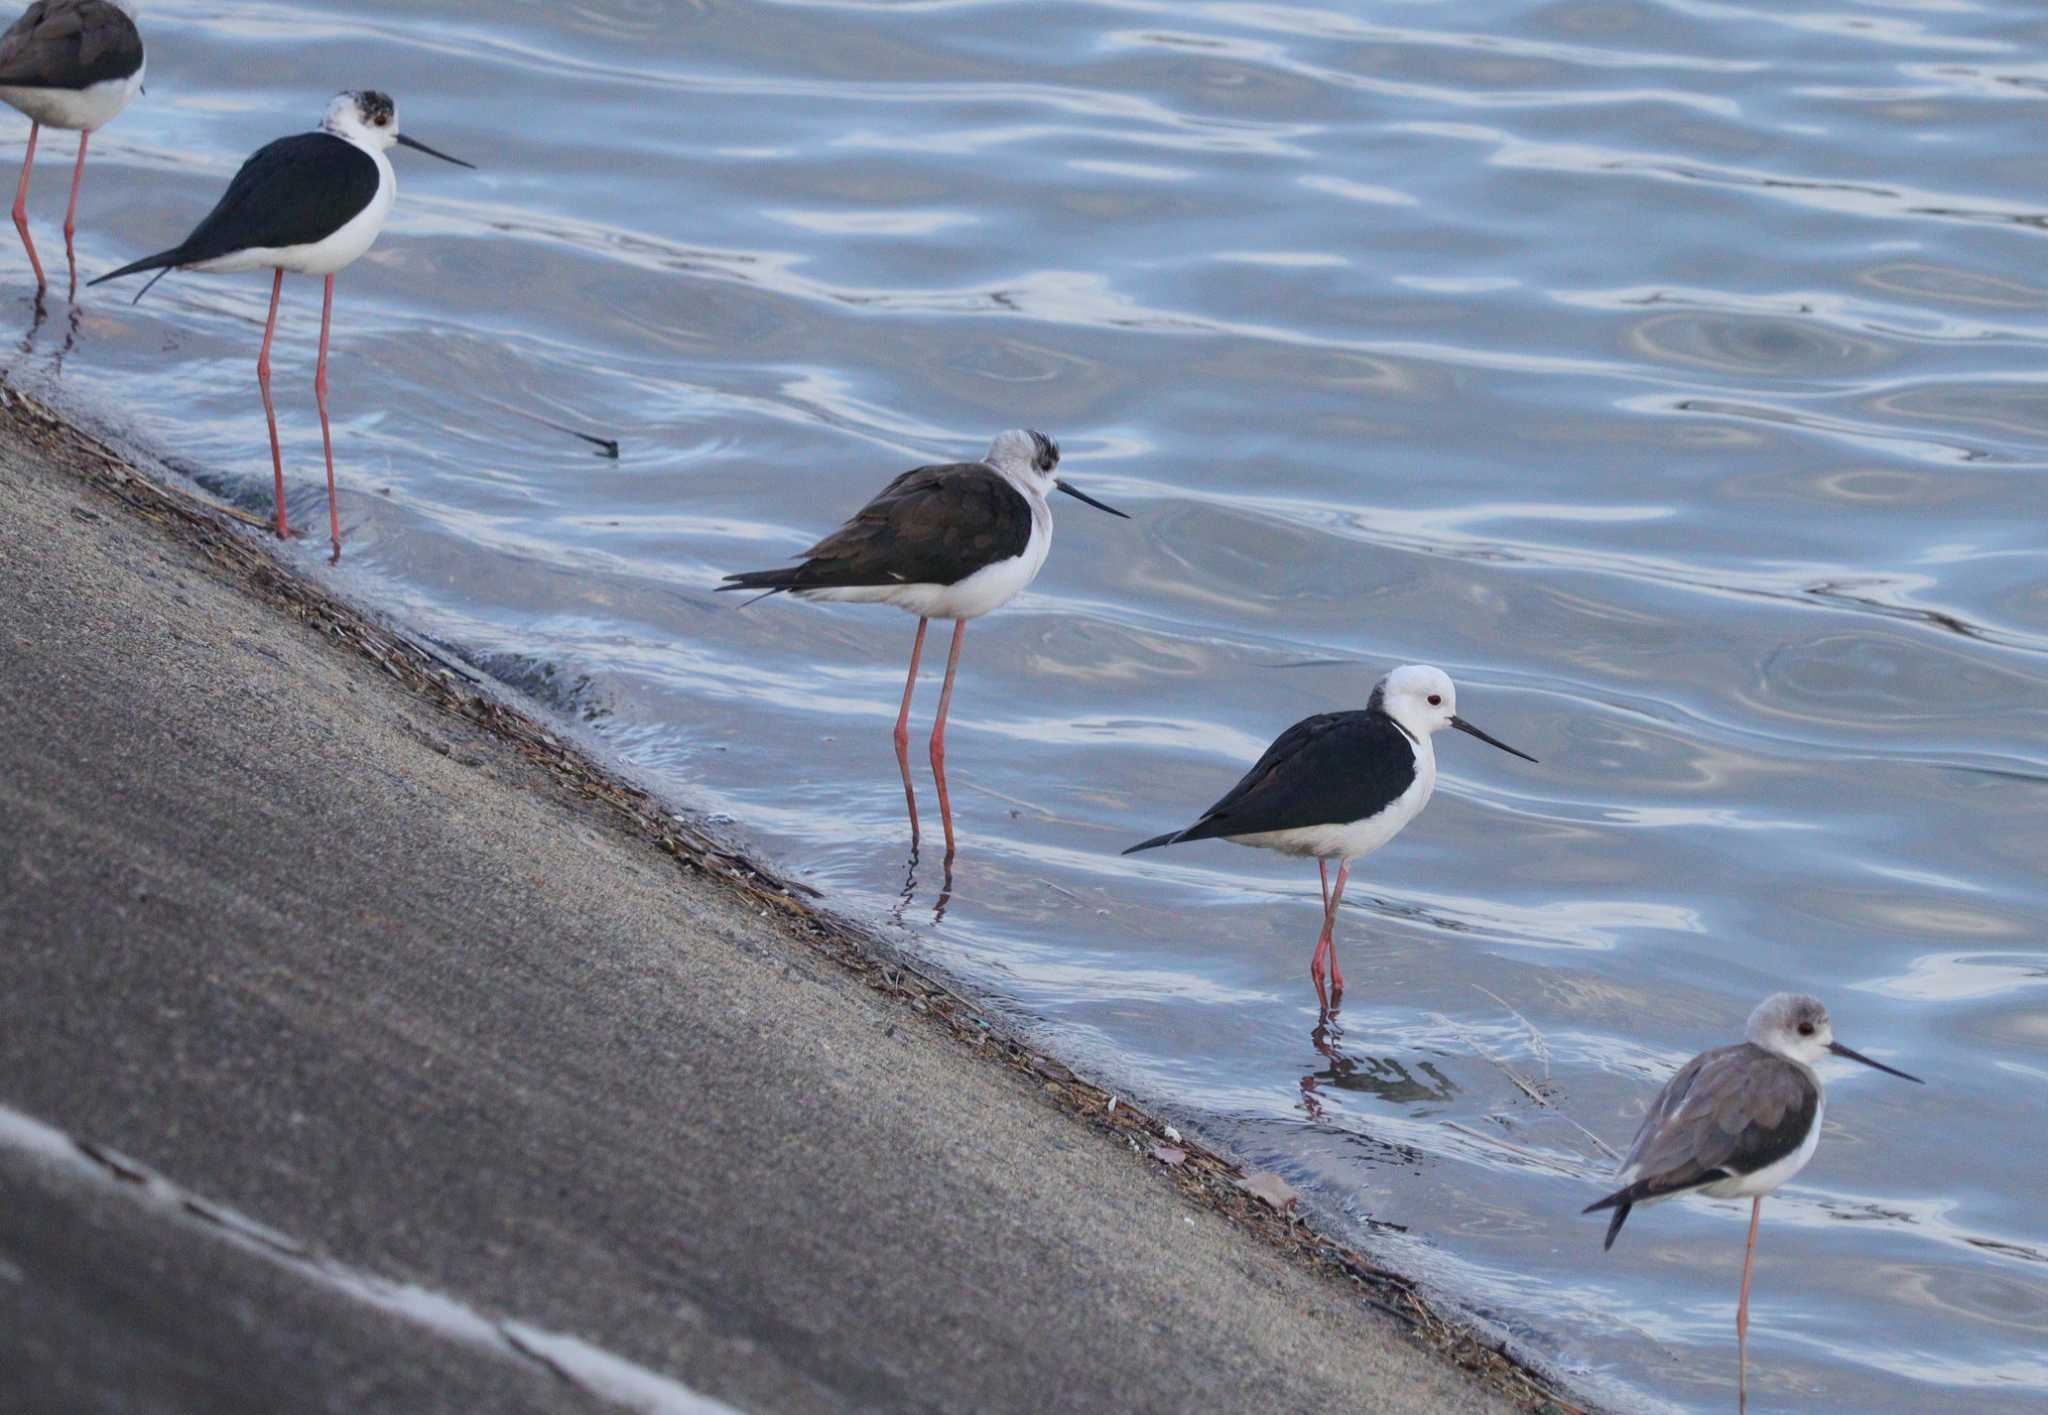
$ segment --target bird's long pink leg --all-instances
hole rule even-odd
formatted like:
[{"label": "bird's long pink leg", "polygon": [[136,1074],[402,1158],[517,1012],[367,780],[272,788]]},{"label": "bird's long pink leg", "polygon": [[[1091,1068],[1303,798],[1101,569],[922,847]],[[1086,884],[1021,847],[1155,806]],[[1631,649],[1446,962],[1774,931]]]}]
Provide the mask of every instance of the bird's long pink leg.
[{"label": "bird's long pink leg", "polygon": [[67,262],[69,267],[71,291],[75,298],[77,278],[74,239],[76,227],[76,211],[86,157],[90,132],[81,130],[80,140],[65,222],[63,228],[66,244]]},{"label": "bird's long pink leg", "polygon": [[31,262],[36,278],[39,291],[47,287],[47,282],[29,231],[26,204],[31,172],[39,134],[40,124],[32,121],[23,165],[12,212],[13,220]]},{"label": "bird's long pink leg", "polygon": [[955,837],[944,770],[944,733],[966,621],[957,620],[949,652],[943,687],[930,744],[930,758],[935,778],[946,844],[945,860],[950,863],[955,853]]},{"label": "bird's long pink leg", "polygon": [[1749,1230],[1737,1315],[1738,1347],[1738,1412],[1746,1412],[1746,1338],[1748,1327],[1747,1311],[1750,1291],[1753,1261],[1759,1222],[1762,1195],[1753,1198],[1752,1220]]},{"label": "bird's long pink leg", "polygon": [[270,381],[271,370],[270,355],[278,314],[284,271],[278,268],[275,273],[268,319],[257,366],[260,391],[266,414],[273,460],[275,484],[276,530],[279,538],[287,538],[292,534],[288,524],[280,445]]},{"label": "bird's long pink leg", "polygon": [[335,276],[331,273],[325,277],[322,321],[315,384],[316,401],[321,423],[329,497],[331,541],[334,561],[338,561],[341,553],[334,465],[327,402],[329,386],[327,373],[329,343]]},{"label": "bird's long pink leg", "polygon": [[920,617],[898,718],[894,729],[893,738],[904,788],[912,836],[912,851],[916,851],[919,838],[919,824],[913,784],[908,765],[907,749],[908,737],[908,719],[929,618]]},{"label": "bird's long pink leg", "polygon": [[1344,981],[1338,961],[1334,941],[1335,924],[1342,896],[1348,877],[1348,863],[1341,863],[1332,889],[1327,912],[1326,934],[1327,958],[1330,970],[1333,990],[1333,1000],[1340,1000],[1344,987]]},{"label": "bird's long pink leg", "polygon": [[1325,961],[1331,950],[1332,930],[1334,917],[1328,887],[1326,863],[1319,858],[1319,872],[1323,885],[1323,921],[1311,962],[1311,977],[1317,991],[1322,1010],[1327,1014],[1330,1000],[1327,988]]}]

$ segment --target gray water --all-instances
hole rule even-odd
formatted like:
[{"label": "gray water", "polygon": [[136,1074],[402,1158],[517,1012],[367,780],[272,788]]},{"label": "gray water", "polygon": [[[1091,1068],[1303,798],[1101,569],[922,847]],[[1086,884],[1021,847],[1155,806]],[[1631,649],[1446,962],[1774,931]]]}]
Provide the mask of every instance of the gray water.
[{"label": "gray water", "polygon": [[[2048,595],[2040,561],[2048,452],[2048,13],[2026,0],[1292,4],[1212,3],[153,3],[149,94],[96,140],[80,220],[88,274],[176,240],[259,142],[311,124],[336,88],[387,87],[415,136],[482,166],[475,175],[403,152],[393,225],[338,285],[334,394],[347,556],[332,573],[311,541],[294,558],[544,699],[679,802],[734,818],[758,849],[999,1005],[1087,1071],[1296,1183],[1324,1219],[1615,1405],[1729,1406],[1745,1208],[1696,1200],[1638,1213],[1610,1254],[1587,1204],[1611,1168],[1583,1130],[1622,1148],[1661,1080],[1780,987],[1819,992],[1846,1041],[1928,1078],[1925,1088],[1839,1066],[1817,1160],[1765,1209],[1750,1357],[1758,1410],[2037,1411],[2047,1391],[2048,943],[2042,942]],[[910,464],[973,455],[1014,424],[1054,433],[1075,482],[1135,515],[1121,523],[1060,498],[1055,552],[1030,593],[969,629],[948,747],[963,850],[948,898],[930,855],[912,874],[889,730],[914,625],[895,610],[712,598],[722,572],[779,563]],[[1534,767],[1447,733],[1433,806],[1355,874],[1339,940],[1350,987],[1337,1032],[1319,1032],[1306,966],[1320,911],[1311,867],[1214,842],[1123,860],[1120,847],[1190,819],[1298,716],[1361,703],[1379,671],[1417,660],[1453,674],[1465,716],[1542,760]],[[203,484],[262,512],[270,476],[252,368],[269,282],[175,275],[136,308],[116,286],[52,305],[11,375],[55,385]],[[325,523],[310,381],[318,286],[291,281],[277,363],[296,518]],[[45,146],[33,214],[56,263],[69,140]],[[621,439],[616,462],[509,409]],[[27,331],[26,262],[7,254],[5,286]]]}]

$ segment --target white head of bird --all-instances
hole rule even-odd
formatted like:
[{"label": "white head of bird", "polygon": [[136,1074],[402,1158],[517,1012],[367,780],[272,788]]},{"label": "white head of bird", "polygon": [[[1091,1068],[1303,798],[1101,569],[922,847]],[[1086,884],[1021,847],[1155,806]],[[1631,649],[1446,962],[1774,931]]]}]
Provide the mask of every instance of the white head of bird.
[{"label": "white head of bird", "polygon": [[1833,1039],[1832,1025],[1824,1005],[1812,996],[1781,993],[1767,998],[1754,1009],[1746,1024],[1745,1039],[1764,1050],[1809,1066],[1826,1054]]},{"label": "white head of bird", "polygon": [[323,130],[368,148],[383,151],[394,145],[399,135],[399,121],[395,103],[387,94],[374,90],[339,92],[329,103],[320,125]]},{"label": "white head of bird", "polygon": [[1763,1000],[1751,1014],[1744,1029],[1747,1041],[1766,1051],[1808,1067],[1827,1055],[1839,1056],[1904,1079],[1917,1081],[1921,1079],[1873,1060],[1835,1040],[1831,1021],[1824,1005],[1814,996],[1779,992]]},{"label": "white head of bird", "polygon": [[1533,762],[1534,758],[1493,738],[1457,715],[1455,687],[1448,675],[1433,666],[1407,665],[1392,670],[1374,687],[1368,708],[1382,712],[1395,722],[1418,745],[1443,727],[1455,728],[1511,754]]},{"label": "white head of bird", "polygon": [[1455,687],[1448,675],[1433,666],[1408,665],[1397,668],[1381,679],[1374,689],[1372,705],[1390,716],[1413,737],[1424,737],[1451,725],[1456,715]]},{"label": "white head of bird", "polygon": [[993,440],[985,459],[989,465],[1022,482],[1042,497],[1053,491],[1060,452],[1056,442],[1042,433],[1025,429],[1011,429],[999,433]]},{"label": "white head of bird", "polygon": [[394,145],[401,145],[454,164],[474,169],[474,164],[450,156],[402,134],[395,101],[385,92],[365,89],[340,92],[330,101],[320,124],[321,130],[375,154],[384,154]]},{"label": "white head of bird", "polygon": [[1090,497],[1055,475],[1061,456],[1057,442],[1044,434],[1030,429],[1013,429],[997,434],[984,460],[1020,489],[1043,501],[1056,489],[1093,507],[1122,518],[1128,518],[1127,514]]}]

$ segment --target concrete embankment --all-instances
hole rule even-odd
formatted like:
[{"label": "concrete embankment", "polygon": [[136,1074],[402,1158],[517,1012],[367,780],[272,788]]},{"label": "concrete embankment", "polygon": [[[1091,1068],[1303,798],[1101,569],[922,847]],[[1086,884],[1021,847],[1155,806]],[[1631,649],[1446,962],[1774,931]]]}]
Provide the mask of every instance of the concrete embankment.
[{"label": "concrete embankment", "polygon": [[1543,1407],[1528,1377],[1445,1325],[1403,1288],[1237,1188],[1229,1165],[1195,1147],[1177,1168],[1151,1158],[1158,1127],[976,1017],[971,1005],[916,974],[395,634],[294,577],[260,542],[6,392],[0,412],[0,1334],[0,1407],[30,1411],[521,1410],[1113,1410],[1458,1411]]}]

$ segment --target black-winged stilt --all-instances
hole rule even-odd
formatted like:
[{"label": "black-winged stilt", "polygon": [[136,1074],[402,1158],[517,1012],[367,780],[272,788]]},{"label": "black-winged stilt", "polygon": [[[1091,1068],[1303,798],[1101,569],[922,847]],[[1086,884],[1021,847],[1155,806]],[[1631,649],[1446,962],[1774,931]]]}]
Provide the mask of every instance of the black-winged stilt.
[{"label": "black-winged stilt", "polygon": [[943,767],[945,725],[966,622],[1004,605],[1030,584],[1047,558],[1053,529],[1047,498],[1056,489],[1120,518],[1127,515],[1088,496],[1054,474],[1061,455],[1053,440],[1036,431],[1012,429],[996,436],[984,461],[918,467],[900,475],[838,530],[802,553],[802,563],[791,567],[733,574],[718,589],[792,593],[807,600],[888,603],[920,617],[894,737],[915,846],[919,829],[907,758],[908,716],[927,624],[933,618],[956,621],[930,744],[948,860],[955,854],[954,831]]},{"label": "black-winged stilt", "polygon": [[332,544],[338,559],[340,542],[327,397],[327,363],[335,274],[366,252],[385,225],[395,197],[395,176],[385,152],[396,143],[463,167],[474,166],[401,134],[393,99],[375,90],[343,92],[330,102],[319,129],[270,142],[245,162],[216,206],[178,246],[138,260],[90,283],[95,285],[141,271],[158,271],[136,300],[173,268],[228,274],[266,268],[276,272],[257,370],[273,453],[277,535],[289,536],[280,445],[270,386],[270,355],[285,272],[324,276],[323,313],[315,384],[326,462]]},{"label": "black-winged stilt", "polygon": [[1610,1249],[1633,1207],[1693,1192],[1716,1198],[1753,1198],[1737,1315],[1739,1409],[1746,1409],[1746,1360],[1747,1308],[1762,1198],[1792,1179],[1813,1157],[1821,1132],[1825,1095],[1812,1063],[1831,1053],[1917,1083],[1921,1079],[1866,1057],[1834,1040],[1831,1021],[1822,1002],[1810,996],[1781,993],[1767,998],[1749,1015],[1744,1043],[1712,1049],[1693,1058],[1665,1085],[1645,1117],[1619,1176],[1624,1186],[1584,1209],[1586,1213],[1613,1209],[1602,1249]]},{"label": "black-winged stilt", "polygon": [[127,0],[37,0],[0,38],[0,98],[32,120],[12,215],[36,276],[39,292],[48,285],[28,228],[26,199],[39,133],[43,127],[80,131],[80,138],[64,229],[73,290],[77,280],[74,244],[77,203],[90,135],[122,112],[143,86],[145,62],[144,46]]},{"label": "black-winged stilt", "polygon": [[[1427,805],[1437,779],[1432,734],[1451,726],[1527,761],[1536,759],[1491,737],[1457,715],[1454,685],[1446,674],[1433,667],[1411,665],[1395,669],[1375,686],[1365,710],[1321,714],[1299,721],[1280,736],[1237,784],[1190,826],[1149,839],[1122,852],[1126,855],[1170,844],[1216,838],[1319,860],[1325,914],[1310,972],[1326,1013],[1334,995],[1325,989],[1325,959],[1339,999],[1344,985],[1334,949],[1334,924],[1351,863],[1387,843]],[[1333,890],[1326,867],[1332,859],[1340,863]]]}]

